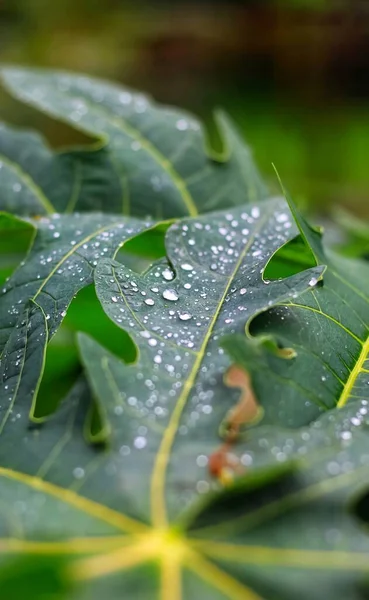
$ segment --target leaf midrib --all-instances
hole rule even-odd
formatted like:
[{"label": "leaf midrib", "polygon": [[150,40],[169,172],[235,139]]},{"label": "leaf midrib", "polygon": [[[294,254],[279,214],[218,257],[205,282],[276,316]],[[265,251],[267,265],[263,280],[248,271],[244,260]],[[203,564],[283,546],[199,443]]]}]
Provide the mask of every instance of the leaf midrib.
[{"label": "leaf midrib", "polygon": [[232,284],[233,280],[254,240],[256,235],[268,220],[273,210],[268,210],[263,216],[253,231],[238,259],[226,285],[215,312],[192,367],[188,377],[185,382],[182,392],[177,401],[157,452],[152,474],[150,490],[151,506],[151,519],[154,527],[160,529],[168,526],[167,510],[165,500],[165,478],[167,469],[169,462],[171,449],[178,429],[179,422],[195,380],[197,376],[199,368],[204,357],[206,348],[213,332],[214,327],[224,303],[225,298]]},{"label": "leaf midrib", "polygon": [[355,366],[352,370],[339,399],[337,404],[337,408],[343,408],[351,397],[351,393],[355,385],[356,380],[360,373],[365,372],[363,366],[369,354],[369,336],[368,336],[363,346],[359,357],[355,364]]},{"label": "leaf midrib", "polygon": [[[110,125],[120,130],[139,143],[154,160],[167,174],[173,182],[188,212],[188,215],[193,217],[198,215],[198,210],[194,200],[188,189],[185,181],[171,163],[151,141],[147,138],[136,128],[130,124],[122,117],[112,117],[102,108],[98,107],[87,97],[82,93],[66,95],[71,99],[82,96],[90,111],[94,113],[98,116],[103,116]],[[79,123],[73,122],[73,127],[91,135],[97,135],[89,126]],[[59,114],[55,114],[52,108],[43,106],[42,110],[52,115],[53,117],[70,123],[67,117]],[[25,98],[23,94],[21,100],[34,105],[34,99],[30,97]],[[19,91],[6,81],[6,83],[13,92],[19,97]],[[103,136],[100,133],[99,138],[104,141],[104,138],[109,141],[109,137]]]},{"label": "leaf midrib", "polygon": [[90,110],[98,115],[103,115],[108,123],[114,127],[118,128],[130,137],[141,144],[141,145],[154,160],[168,175],[172,180],[180,195],[188,211],[189,216],[198,216],[198,209],[186,185],[185,181],[171,163],[153,143],[148,138],[143,135],[141,131],[127,122],[127,120],[120,116],[115,117],[110,117],[105,109],[95,106],[85,95],[83,97]]},{"label": "leaf midrib", "polygon": [[105,231],[117,227],[117,223],[111,223],[95,231],[87,236],[75,245],[65,254],[63,256],[53,268],[50,272],[48,276],[45,278],[33,297],[32,299],[35,300],[59,268],[84,244],[89,242],[95,237],[99,235]]},{"label": "leaf midrib", "polygon": [[[352,571],[367,572],[369,568],[366,552],[347,553],[339,551],[305,551],[300,549],[239,545],[226,542],[182,537],[175,531],[157,531],[149,526],[137,522],[122,514],[72,492],[29,475],[8,469],[0,468],[0,475],[23,483],[39,491],[63,501],[128,533],[128,535],[103,536],[98,538],[70,538],[53,542],[7,538],[0,539],[0,553],[9,553],[37,555],[63,554],[80,555],[96,554],[97,556],[73,563],[71,573],[79,580],[89,579],[120,572],[154,560],[160,564],[162,576],[161,586],[162,600],[182,600],[182,589],[178,586],[168,588],[176,591],[175,598],[165,593],[164,582],[170,583],[166,569],[168,565],[164,559],[169,556],[172,548],[165,545],[174,533],[174,552],[176,548],[176,538],[186,552],[173,561],[175,578],[178,584],[178,575],[187,568],[211,586],[221,591],[231,600],[261,600],[252,590],[227,572],[223,567],[210,562],[208,558],[221,559],[260,566],[281,566],[287,568],[305,567],[314,569],[318,568],[332,570],[347,568]],[[357,479],[366,467],[362,467],[353,473],[346,473],[326,482],[324,486],[314,485],[307,488],[303,500],[310,501],[344,485],[349,485],[354,474]],[[101,561],[108,567],[106,572],[96,573],[96,564],[102,565]],[[158,547],[152,545],[152,536],[158,536],[162,540]],[[126,553],[129,547],[135,552]],[[148,543],[152,550],[147,552]],[[114,559],[112,566],[110,558]],[[209,530],[205,528],[202,533]]]}]

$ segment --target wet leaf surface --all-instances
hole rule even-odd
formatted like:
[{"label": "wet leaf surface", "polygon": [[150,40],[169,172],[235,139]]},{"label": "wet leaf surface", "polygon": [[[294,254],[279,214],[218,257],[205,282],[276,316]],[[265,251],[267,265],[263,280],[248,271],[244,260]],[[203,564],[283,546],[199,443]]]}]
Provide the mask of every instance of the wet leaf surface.
[{"label": "wet leaf surface", "polygon": [[[202,128],[192,116],[158,106],[145,96],[87,77],[23,69],[5,69],[2,76],[15,96],[99,140],[93,147],[54,153],[38,135],[0,127],[0,208],[18,216],[0,214],[0,229],[8,236],[32,226],[35,238],[27,257],[2,288],[0,306],[0,582],[8,597],[48,594],[80,600],[135,598],[139,600],[311,600],[364,600],[368,597],[369,539],[366,531],[369,463],[368,425],[369,351],[368,326],[369,272],[366,264],[344,259],[325,249],[319,232],[312,229],[284,199],[265,200],[266,192],[245,147],[226,118],[219,121],[225,145],[223,157],[206,150]],[[120,328],[121,337],[104,346],[104,336],[77,335],[83,371],[56,412],[46,420],[38,417],[37,394],[44,370],[48,342],[58,330],[76,293],[92,283],[111,325],[105,336]],[[127,267],[139,265],[134,258],[116,254],[124,242],[144,257],[166,255],[141,274]],[[162,233],[169,226],[122,216],[129,213],[157,218],[190,215],[168,228],[163,249]],[[72,331],[60,329],[68,344],[73,344]],[[128,347],[113,353],[118,339]],[[226,206],[228,210],[196,215]]]},{"label": "wet leaf surface", "polygon": [[[39,138],[21,139],[38,153],[38,173],[31,168],[30,177],[36,177],[32,187],[48,188],[51,175],[55,172],[55,181],[59,183],[55,205],[58,210],[104,210],[144,217],[148,214],[157,219],[189,215],[257,201],[267,196],[267,191],[254,165],[249,150],[228,118],[221,112],[216,117],[225,148],[220,156],[207,148],[203,128],[196,118],[178,110],[157,105],[150,98],[114,84],[80,75],[19,68],[3,68],[1,72],[3,83],[11,93],[21,100],[89,135],[99,139],[99,147],[96,151],[52,155]],[[0,153],[4,153],[3,168],[10,182],[8,196],[2,201],[8,211],[14,204],[14,193],[23,182],[14,179],[14,170],[20,176],[19,169],[11,163],[13,146],[21,141],[20,136],[3,129],[0,133]],[[50,211],[50,200],[47,204],[31,190],[17,210],[32,210],[43,203],[43,210]],[[21,167],[27,179],[29,170],[27,158],[22,158]],[[103,206],[102,198],[110,199]]]}]

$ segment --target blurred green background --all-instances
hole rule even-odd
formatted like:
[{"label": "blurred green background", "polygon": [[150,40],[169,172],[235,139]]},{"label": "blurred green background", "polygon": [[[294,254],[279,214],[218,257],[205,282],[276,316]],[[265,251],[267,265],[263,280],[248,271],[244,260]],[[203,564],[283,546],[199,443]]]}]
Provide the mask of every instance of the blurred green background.
[{"label": "blurred green background", "polygon": [[[287,185],[296,199],[323,213],[333,204],[339,203],[361,218],[369,215],[369,170],[367,166],[367,141],[369,137],[369,2],[365,0],[268,0],[233,2],[229,0],[172,0],[168,2],[103,0],[0,0],[0,61],[69,69],[110,78],[152,94],[160,101],[185,107],[199,114],[212,130],[211,114],[214,107],[221,105],[235,118],[253,148],[258,165],[277,190],[271,163],[275,163]],[[0,93],[2,119],[24,126],[42,128],[54,145],[59,146],[74,140],[71,131],[22,106]]]}]

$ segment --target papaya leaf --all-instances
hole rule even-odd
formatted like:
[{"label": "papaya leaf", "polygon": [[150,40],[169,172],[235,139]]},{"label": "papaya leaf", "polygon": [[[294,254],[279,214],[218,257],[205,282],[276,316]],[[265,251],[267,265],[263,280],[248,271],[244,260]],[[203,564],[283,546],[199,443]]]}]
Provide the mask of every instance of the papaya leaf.
[{"label": "papaya leaf", "polygon": [[[153,222],[110,215],[92,213],[77,215],[62,215],[56,214],[38,219],[30,219],[26,221],[34,228],[35,233],[34,240],[25,260],[8,280],[1,291],[0,300],[1,306],[0,329],[0,348],[2,347],[15,324],[25,302],[29,299],[36,300],[45,313],[48,321],[49,336],[53,335],[62,320],[71,301],[78,291],[92,282],[94,268],[101,257],[114,256],[119,248],[127,241],[143,231],[153,227]],[[14,218],[3,216],[2,227],[6,227],[6,220],[11,227]]]},{"label": "papaya leaf", "polygon": [[[79,290],[92,283],[94,267],[102,256],[114,256],[123,243],[143,231],[151,227],[153,223],[128,218],[90,213],[82,215],[62,215],[55,214],[50,217],[28,220],[35,230],[34,240],[25,260],[7,281],[1,291],[0,300],[0,349],[2,350],[0,372],[0,405],[7,407],[1,428],[7,419],[12,417],[12,411],[18,395],[26,395],[32,404],[31,415],[32,417],[37,394],[43,373],[45,361],[46,345],[58,328],[66,314],[70,303]],[[2,214],[1,226],[11,228],[20,221]]]},{"label": "papaya leaf", "polygon": [[1,123],[0,128],[0,170],[1,182],[0,209],[17,215],[34,216],[63,212],[70,213],[76,210],[87,211],[101,211],[119,214],[123,212],[121,187],[120,182],[105,150],[93,150],[89,151],[78,149],[66,152],[53,152],[40,135],[32,132],[15,130]]},{"label": "papaya leaf", "polygon": [[[305,292],[296,299],[291,299],[272,308],[253,324],[253,333],[276,338],[281,346],[294,348],[297,355],[294,361],[282,361],[266,350],[262,338],[251,343],[245,340],[236,344],[233,338],[224,341],[224,345],[234,360],[242,365],[252,373],[254,387],[259,398],[263,398],[263,407],[265,411],[265,422],[293,427],[305,425],[321,413],[336,407],[341,408],[356,401],[364,403],[362,407],[358,406],[358,414],[353,421],[360,424],[365,418],[366,404],[369,400],[369,268],[366,262],[342,257],[324,246],[321,232],[311,227],[291,203],[292,208],[301,233],[317,264],[327,265],[323,284]],[[312,410],[300,412],[298,407],[307,402]],[[275,396],[283,399],[276,405],[272,400]],[[267,369],[268,379],[263,375]]]},{"label": "papaya leaf", "polygon": [[[54,203],[82,211],[93,202],[92,198],[77,192],[82,175],[86,177],[88,189],[94,188],[94,179],[101,188],[106,183],[113,194],[107,205],[107,210],[142,216],[150,215],[158,219],[197,214],[202,212],[259,201],[267,196],[267,191],[253,163],[249,150],[235,130],[228,117],[221,113],[217,113],[217,121],[223,141],[224,149],[222,154],[217,154],[206,146],[204,130],[196,118],[181,111],[156,105],[150,98],[114,84],[84,76],[62,72],[10,67],[2,67],[1,74],[4,85],[17,98],[99,140],[89,153],[81,153],[73,158],[73,154],[51,156],[49,151],[37,140],[37,159],[41,166],[41,181],[34,184],[40,187],[45,176],[45,161],[51,163],[58,179],[65,170],[75,172],[66,185],[73,188],[66,205],[67,192]],[[27,157],[22,163],[22,169],[29,170]],[[96,173],[96,167],[101,163],[102,178]],[[10,172],[13,166],[7,164],[10,157],[4,163]],[[37,199],[28,200],[26,207]],[[43,209],[50,211],[49,202]],[[5,141],[0,148],[8,143],[5,134]],[[95,189],[93,198],[99,197]],[[107,192],[103,190],[103,196],[107,198]],[[14,202],[11,196],[8,204]],[[32,166],[31,178],[35,170]]]},{"label": "papaya leaf", "polygon": [[[237,404],[236,378],[227,375],[231,360],[218,343],[228,331],[241,352],[251,320],[276,302],[297,301],[306,289],[317,289],[325,267],[318,266],[283,280],[264,282],[263,272],[272,255],[298,233],[284,200],[277,199],[249,207],[178,222],[168,230],[166,239],[167,259],[158,261],[141,276],[111,259],[101,258],[95,270],[96,288],[103,307],[112,320],[130,334],[137,347],[136,363],[126,365],[85,334],[79,336],[80,349],[90,387],[98,401],[107,436],[106,445],[86,444],[86,418],[90,411],[91,392],[84,379],[79,380],[57,412],[47,422],[30,424],[29,417],[32,401],[28,388],[15,396],[11,412],[7,403],[1,402],[0,463],[0,559],[6,564],[21,557],[27,566],[37,556],[39,566],[55,557],[64,575],[65,586],[74,585],[75,600],[94,600],[104,595],[114,600],[134,596],[141,600],[191,600],[203,598],[226,600],[293,599],[302,585],[317,598],[365,599],[369,542],[356,517],[346,509],[354,493],[360,506],[367,490],[368,453],[360,451],[368,433],[355,422],[357,407],[352,402],[333,414],[326,412],[304,428],[269,427],[263,421],[229,449],[230,459],[239,458],[239,469],[234,469],[234,485],[210,476],[210,457],[220,444],[219,433],[227,411]],[[18,321],[12,336],[28,338],[27,352],[40,358],[48,320],[38,304],[40,296],[24,305],[22,318],[34,319],[40,330],[30,337],[26,322]],[[271,338],[262,340],[279,355],[291,356],[287,348],[279,349]],[[247,393],[246,379],[237,382]],[[25,360],[27,377],[31,370]]]},{"label": "papaya leaf", "polygon": [[[333,420],[326,413],[311,426],[300,431],[306,445],[295,445],[295,451],[308,457],[300,469],[269,485],[243,495],[239,490],[230,490],[229,497],[221,497],[192,523],[191,535],[199,540],[192,545],[212,563],[214,582],[221,572],[229,587],[220,598],[270,600],[277,598],[288,600],[299,597],[305,600],[345,599],[366,600],[368,588],[368,575],[369,535],[355,512],[355,507],[362,499],[367,500],[369,455],[364,449],[367,445],[367,431],[361,431],[350,422],[350,417],[356,412],[346,407],[343,414],[336,413]],[[276,439],[276,428],[272,428],[272,437],[265,431],[264,437],[257,436],[254,429],[254,443],[245,445],[244,464],[250,464],[256,446],[273,449],[278,453],[290,452],[297,435],[280,432],[279,444]],[[342,429],[345,418],[348,422],[346,431],[356,429],[354,442],[346,441],[346,447],[336,448],[331,454],[321,447],[319,459],[311,444],[311,440],[318,430],[329,438]],[[201,577],[201,564],[197,570],[197,585]]]},{"label": "papaya leaf", "polygon": [[[153,518],[159,527],[183,513],[187,503],[178,491],[186,492],[191,502],[201,470],[195,460],[200,453],[209,454],[215,449],[219,426],[225,413],[237,400],[240,392],[227,388],[221,380],[230,362],[228,356],[219,349],[219,340],[227,333],[242,332],[249,320],[275,302],[295,296],[315,284],[321,278],[324,268],[316,267],[280,281],[269,283],[262,279],[263,269],[274,252],[296,234],[285,202],[279,198],[254,206],[182,221],[169,229],[166,238],[167,260],[157,262],[142,277],[112,260],[99,260],[95,273],[96,291],[105,311],[114,322],[129,333],[138,348],[138,359],[133,365],[125,365],[87,336],[80,336],[81,353],[88,377],[107,423],[114,419],[117,438],[112,434],[111,444],[121,446],[122,437],[127,439],[127,453],[132,446],[146,451],[128,453],[123,478],[128,500],[141,519]],[[125,410],[131,418],[120,417]],[[186,461],[186,473],[180,466]],[[130,477],[135,477],[135,485],[131,485]],[[215,437],[209,438],[209,428]]]}]

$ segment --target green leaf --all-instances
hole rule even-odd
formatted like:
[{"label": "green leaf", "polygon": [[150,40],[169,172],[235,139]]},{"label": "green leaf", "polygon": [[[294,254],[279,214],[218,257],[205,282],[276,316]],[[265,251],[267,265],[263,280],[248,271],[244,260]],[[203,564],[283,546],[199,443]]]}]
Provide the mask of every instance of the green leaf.
[{"label": "green leaf", "polygon": [[30,300],[25,306],[21,315],[13,329],[1,356],[0,373],[0,401],[2,406],[7,407],[0,424],[0,434],[5,426],[8,419],[13,417],[13,410],[18,394],[31,406],[30,415],[33,419],[34,405],[44,366],[48,337],[47,322],[43,311],[36,302]]},{"label": "green leaf", "polygon": [[34,216],[58,212],[91,211],[101,211],[119,214],[123,211],[120,181],[105,150],[92,150],[88,151],[75,149],[68,152],[53,152],[38,133],[18,131],[2,124],[0,124],[0,163],[1,183],[0,210],[22,215]]},{"label": "green leaf", "polygon": [[[1,305],[0,328],[0,349],[4,344],[15,324],[25,302],[29,299],[36,301],[45,313],[48,321],[49,336],[53,335],[61,322],[71,301],[78,291],[92,282],[94,268],[101,257],[115,256],[116,252],[125,242],[141,232],[154,226],[151,222],[117,216],[90,213],[86,215],[56,215],[26,221],[35,229],[35,237],[31,248],[25,260],[8,280],[1,291],[0,300]],[[6,220],[11,227],[14,219],[4,216],[2,223],[4,228]]]},{"label": "green leaf", "polygon": [[[201,469],[196,462],[198,454],[208,454],[216,449],[219,426],[227,410],[237,403],[239,392],[232,391],[223,384],[222,377],[230,363],[229,359],[218,347],[218,340],[228,332],[243,331],[247,322],[274,302],[302,292],[321,277],[323,268],[317,267],[281,281],[270,283],[263,282],[261,273],[273,252],[295,235],[284,200],[275,199],[254,207],[182,222],[169,228],[166,239],[168,261],[160,261],[141,277],[124,266],[109,260],[100,260],[95,273],[96,290],[105,311],[112,320],[130,334],[138,349],[138,360],[132,365],[126,365],[85,335],[80,336],[81,351],[87,374],[102,411],[104,419],[113,431],[111,442],[118,452],[124,437],[127,441],[127,452],[133,447],[145,449],[143,453],[131,452],[126,459],[126,501],[137,518],[155,520],[158,527],[179,516],[188,504],[179,492],[188,494],[188,503],[192,502]],[[139,468],[141,475],[137,482],[135,474]],[[185,479],[182,467],[183,462],[186,466]],[[129,484],[132,476],[136,485]],[[142,418],[143,426],[136,425]],[[128,419],[121,416],[125,411]]]},{"label": "green leaf", "polygon": [[345,253],[347,256],[363,258],[369,259],[369,224],[358,217],[357,217],[337,206],[333,212],[333,217],[340,227],[345,232],[348,239],[339,245],[340,251]]},{"label": "green leaf", "polygon": [[[26,259],[5,284],[0,294],[0,349],[2,349],[0,375],[0,405],[6,407],[5,420],[11,417],[18,395],[26,397],[32,405],[31,418],[33,418],[37,393],[44,370],[46,345],[60,325],[74,296],[83,288],[92,283],[94,267],[102,256],[114,256],[123,243],[139,233],[151,227],[151,223],[128,218],[90,213],[86,215],[61,216],[57,214],[50,217],[27,221],[35,227],[35,237]],[[17,221],[12,217],[7,218],[4,214],[1,220],[2,227],[6,227],[6,222],[11,229]],[[4,426],[4,419],[0,428]]]},{"label": "green leaf", "polygon": [[[231,362],[218,343],[226,332],[236,332],[235,344],[253,317],[271,305],[302,293],[320,280],[324,268],[317,267],[284,280],[266,282],[261,275],[272,255],[297,233],[285,202],[277,199],[255,206],[183,221],[169,228],[166,239],[167,259],[156,262],[143,276],[112,260],[101,258],[96,269],[96,287],[103,307],[115,323],[129,332],[138,349],[136,362],[127,366],[85,334],[78,337],[86,372],[107,429],[107,445],[88,445],[83,438],[91,401],[89,388],[81,378],[55,415],[45,423],[29,423],[30,398],[25,392],[16,396],[11,417],[6,419],[0,435],[0,552],[3,557],[64,557],[64,580],[76,583],[75,600],[94,600],[104,595],[112,600],[134,597],[141,600],[196,600],[202,598],[225,600],[294,599],[303,581],[302,597],[331,598],[364,600],[369,542],[356,519],[345,508],[354,491],[359,501],[365,490],[362,482],[368,467],[368,454],[360,451],[367,432],[353,422],[358,408],[353,402],[331,416],[328,412],[303,429],[271,428],[266,422],[250,430],[247,439],[229,449],[231,457],[239,455],[241,471],[235,471],[235,486],[224,486],[209,474],[209,457],[220,446],[219,431],[228,409],[236,404],[240,395],[221,379]],[[26,307],[42,326],[40,310],[32,303]],[[3,420],[9,406],[1,402],[0,416]]]},{"label": "green leaf", "polygon": [[[8,67],[2,69],[2,79],[8,90],[19,99],[68,124],[81,131],[99,139],[100,153],[98,157],[90,152],[90,159],[102,163],[102,170],[110,173],[112,164],[114,171],[114,182],[119,181],[119,190],[115,190],[111,202],[112,210],[116,210],[117,201],[125,214],[132,214],[140,216],[149,214],[158,219],[187,215],[193,216],[198,213],[260,200],[267,196],[267,192],[253,163],[249,150],[235,130],[228,117],[221,113],[216,114],[224,146],[223,154],[219,155],[206,148],[205,135],[199,122],[192,116],[171,108],[159,107],[150,99],[114,84],[84,76],[60,72]],[[71,160],[68,154],[66,159],[57,155],[52,161],[57,171]],[[91,175],[91,170],[87,164],[87,180]],[[85,152],[82,159],[88,163],[89,157]],[[77,159],[77,167],[74,160],[73,169],[80,170]],[[38,154],[46,154],[42,147]],[[66,206],[75,203],[71,199]],[[77,175],[70,180],[76,182]],[[83,200],[81,209],[86,205]]]},{"label": "green leaf", "polygon": [[60,557],[46,556],[30,556],[25,558],[21,557],[6,562],[2,567],[0,573],[0,584],[3,597],[13,600],[19,600],[22,598],[28,598],[36,600],[66,600],[71,597],[71,588],[66,581],[62,569],[63,561]]},{"label": "green leaf", "polygon": [[[293,347],[297,354],[295,361],[279,361],[256,342],[252,346],[244,340],[243,362],[239,348],[231,338],[224,343],[233,358],[252,372],[257,396],[262,399],[266,419],[272,423],[293,426],[306,424],[321,412],[336,407],[340,408],[356,400],[365,402],[369,400],[369,270],[367,263],[344,258],[324,248],[321,233],[311,227],[291,204],[302,235],[318,263],[327,265],[323,284],[302,294],[299,298],[280,303],[254,322],[253,334],[274,336],[282,347]],[[310,405],[310,411],[300,412],[298,407],[303,403]],[[276,397],[284,399],[276,405],[271,399]],[[268,369],[268,379],[263,375]]]},{"label": "green leaf", "polygon": [[[363,600],[367,599],[369,540],[368,534],[355,513],[353,498],[360,499],[367,495],[368,454],[362,454],[362,447],[368,432],[356,431],[356,442],[328,456],[325,452],[312,455],[308,443],[298,449],[305,450],[307,459],[299,471],[280,479],[276,483],[250,493],[246,496],[239,491],[219,500],[193,524],[192,534],[199,540],[194,545],[214,566],[214,580],[222,572],[224,583],[229,582],[223,598],[281,599],[288,600],[298,597],[308,600],[315,597],[319,600],[344,600],[348,598]],[[335,414],[336,424],[326,415],[315,423],[315,427],[326,430],[328,436],[337,423],[342,427],[341,415]],[[286,447],[291,445],[291,438],[286,431],[284,442]],[[314,429],[304,430],[304,436],[307,441]],[[275,443],[273,438],[263,437],[264,444]],[[248,444],[246,457],[253,456]],[[350,413],[347,406],[345,418],[349,421]],[[201,562],[196,569],[201,577]],[[274,448],[281,452],[283,444]]]}]

